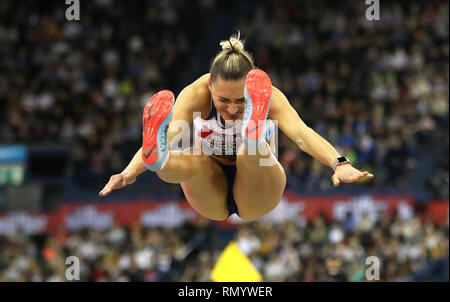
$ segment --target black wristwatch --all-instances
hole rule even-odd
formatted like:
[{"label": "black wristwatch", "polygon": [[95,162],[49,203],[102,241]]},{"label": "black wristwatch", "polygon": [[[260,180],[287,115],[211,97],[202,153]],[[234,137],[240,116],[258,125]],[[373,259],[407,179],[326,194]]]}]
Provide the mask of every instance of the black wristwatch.
[{"label": "black wristwatch", "polygon": [[335,170],[337,166],[349,163],[351,164],[351,163],[346,157],[343,156],[338,158],[334,161],[332,168],[334,169],[332,170]]}]

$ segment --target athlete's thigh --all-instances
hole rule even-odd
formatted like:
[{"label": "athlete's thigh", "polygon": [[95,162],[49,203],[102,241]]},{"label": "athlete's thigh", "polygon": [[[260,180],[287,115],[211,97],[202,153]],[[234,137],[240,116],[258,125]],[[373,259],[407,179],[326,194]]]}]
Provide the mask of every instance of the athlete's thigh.
[{"label": "athlete's thigh", "polygon": [[227,195],[227,179],[220,165],[211,157],[204,155],[197,155],[199,163],[196,167],[197,171],[193,171],[193,176],[180,184],[182,188],[186,198],[192,207],[202,215],[213,220],[225,220],[228,216],[228,210],[226,201]]},{"label": "athlete's thigh", "polygon": [[263,167],[257,170],[251,169],[246,169],[244,165],[238,166],[234,185],[234,196],[239,212],[239,216],[245,220],[254,220],[259,218],[268,213],[277,206],[280,201],[286,185],[286,177],[284,169],[278,161],[275,165],[271,166]]}]

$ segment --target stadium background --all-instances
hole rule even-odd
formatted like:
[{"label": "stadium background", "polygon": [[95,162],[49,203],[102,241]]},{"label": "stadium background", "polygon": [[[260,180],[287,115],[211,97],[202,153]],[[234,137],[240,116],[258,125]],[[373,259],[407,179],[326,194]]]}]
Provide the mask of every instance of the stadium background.
[{"label": "stadium background", "polygon": [[[365,281],[365,257],[376,256],[381,260],[381,281],[448,281],[448,145],[448,100],[449,86],[448,1],[381,1],[380,21],[365,20],[365,1],[259,1],[177,0],[143,1],[96,0],[81,2],[80,21],[66,21],[64,1],[0,1],[0,281],[65,281],[66,256],[77,255],[81,262],[81,281],[210,281],[212,268],[226,245],[234,240],[267,281]],[[141,144],[141,112],[146,101],[158,90],[169,89],[178,94],[184,86],[208,71],[210,60],[218,50],[219,42],[239,30],[246,39],[246,47],[280,90],[284,92],[304,121],[363,169],[375,173],[374,180],[332,188],[331,170],[302,152],[281,133],[279,139],[279,159],[288,174],[286,193],[278,209],[256,222],[243,223],[233,218],[225,222],[211,222],[195,214],[186,202],[178,185],[165,184],[152,173],[142,174],[135,183],[100,200],[97,194],[110,177],[124,168]]]}]

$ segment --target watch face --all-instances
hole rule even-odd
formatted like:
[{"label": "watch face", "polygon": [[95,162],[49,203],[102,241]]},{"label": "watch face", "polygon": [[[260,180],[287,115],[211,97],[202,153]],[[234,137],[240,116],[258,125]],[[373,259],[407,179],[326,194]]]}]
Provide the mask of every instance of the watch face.
[{"label": "watch face", "polygon": [[345,162],[348,160],[344,157],[340,157],[339,159],[338,157],[338,162],[341,163]]}]

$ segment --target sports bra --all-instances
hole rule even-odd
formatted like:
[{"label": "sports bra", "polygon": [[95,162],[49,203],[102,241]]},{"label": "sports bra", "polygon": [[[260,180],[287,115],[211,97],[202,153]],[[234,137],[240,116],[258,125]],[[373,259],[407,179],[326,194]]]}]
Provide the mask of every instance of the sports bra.
[{"label": "sports bra", "polygon": [[[194,130],[197,137],[202,144],[203,147],[214,155],[229,156],[237,156],[237,151],[243,140],[241,135],[242,121],[238,120],[231,124],[224,125],[221,120],[220,115],[215,107],[211,97],[211,111],[207,118],[203,119],[197,116],[194,120]],[[274,123],[268,119],[265,124],[265,132],[264,137],[267,142],[271,139],[274,131]]]}]

